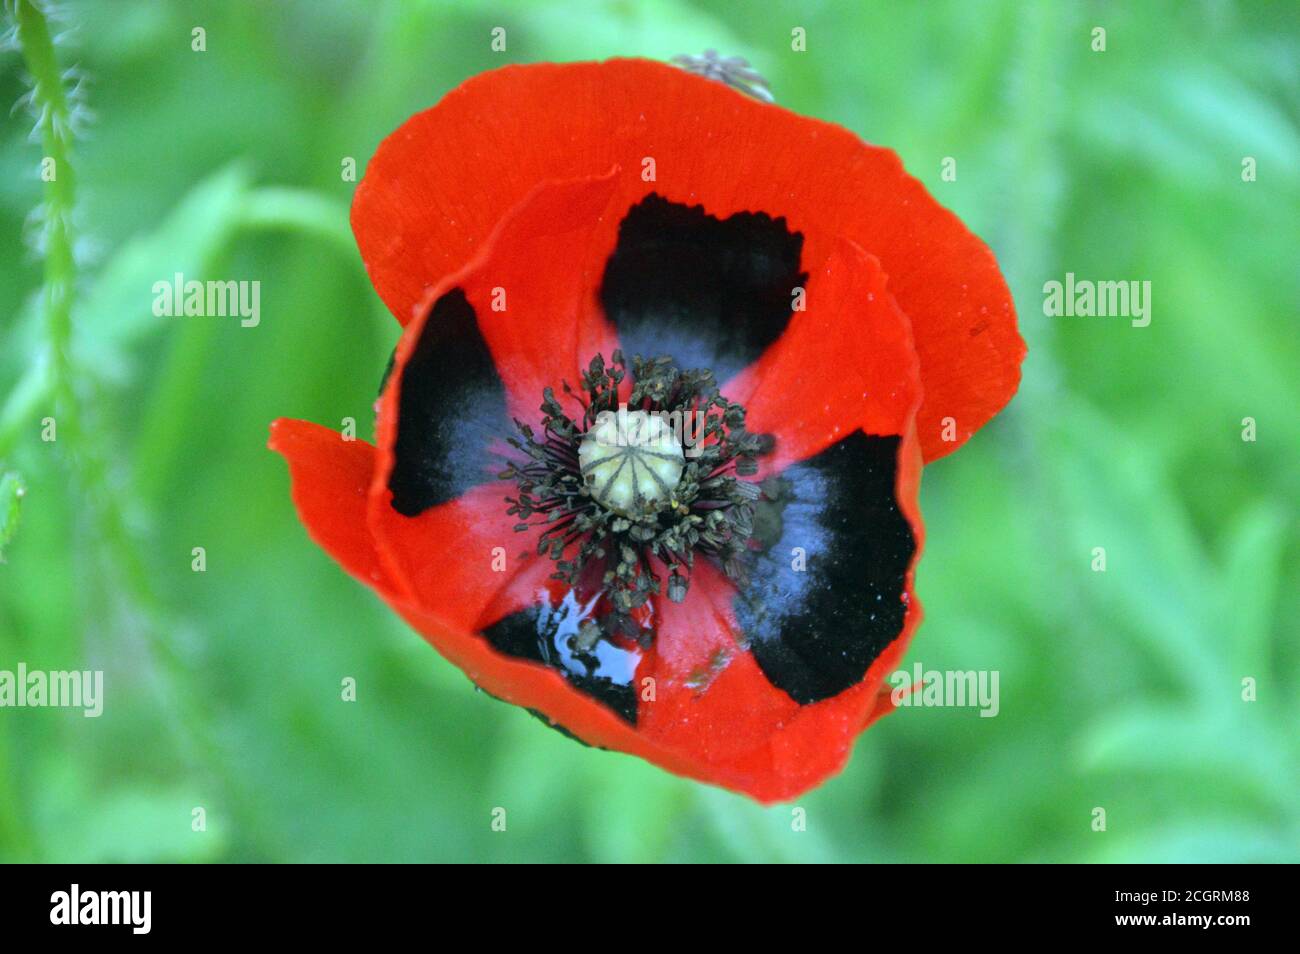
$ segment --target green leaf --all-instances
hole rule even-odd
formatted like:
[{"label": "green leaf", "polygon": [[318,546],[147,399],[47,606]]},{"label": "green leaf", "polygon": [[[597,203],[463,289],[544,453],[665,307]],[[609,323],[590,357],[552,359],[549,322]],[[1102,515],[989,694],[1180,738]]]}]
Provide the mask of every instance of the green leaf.
[{"label": "green leaf", "polygon": [[36,410],[41,403],[47,399],[54,384],[47,353],[41,353],[28,367],[5,401],[0,411],[0,456],[7,453],[25,429],[35,430],[39,417]]},{"label": "green leaf", "polygon": [[264,187],[253,190],[245,197],[239,216],[240,225],[248,228],[289,230],[319,237],[339,246],[349,258],[356,258],[356,251],[349,223],[349,209],[338,201],[308,190],[277,187]]},{"label": "green leaf", "polygon": [[685,804],[690,783],[640,761],[627,758],[588,759],[589,774],[585,792],[585,832],[588,851],[594,860],[609,863],[649,863],[659,861],[672,835],[680,804]]},{"label": "green leaf", "polygon": [[[1046,463],[1056,476],[1062,509],[1054,518],[1065,544],[1075,556],[1080,587],[1097,606],[1107,606],[1114,625],[1130,631],[1189,693],[1210,699],[1222,684],[1223,652],[1214,632],[1214,582],[1212,565],[1197,540],[1186,513],[1169,486],[1157,455],[1078,399],[1063,399],[1055,407],[1048,428],[1056,452]],[[1094,547],[1106,548],[1107,572],[1091,573],[1087,560]]]},{"label": "green leaf", "polygon": [[[1275,735],[1252,704],[1239,701],[1235,716],[1220,708],[1201,712],[1188,707],[1134,707],[1096,721],[1081,739],[1081,768],[1126,773],[1164,773],[1191,781],[1203,791],[1220,790],[1227,796],[1245,792],[1284,808],[1295,790],[1296,773],[1283,739]],[[1236,683],[1229,682],[1224,692],[1233,693]]]},{"label": "green leaf", "polygon": [[[634,4],[610,4],[586,0],[576,6],[524,5],[517,15],[524,28],[524,43],[543,54],[542,58],[573,60],[608,57],[613,54],[667,60],[676,55],[701,53],[707,48],[715,48],[724,55],[745,55],[755,62],[751,48],[742,42],[731,27],[686,3],[675,0],[655,0]],[[581,30],[573,29],[575,18],[584,25]]]},{"label": "green leaf", "polygon": [[153,315],[154,283],[162,281],[170,283],[178,272],[187,279],[203,279],[203,271],[214,255],[228,243],[246,208],[244,203],[249,187],[249,171],[243,163],[233,163],[196,185],[152,232],[132,239],[109,260],[75,314],[83,345],[93,353],[99,346],[120,347],[151,331],[160,330],[170,318]]},{"label": "green leaf", "polygon": [[19,516],[21,502],[25,494],[25,487],[20,477],[14,473],[6,473],[0,476],[0,563],[4,563],[4,555],[8,545],[12,540],[16,532]]},{"label": "green leaf", "polygon": [[1231,650],[1235,678],[1251,676],[1264,681],[1270,670],[1269,634],[1280,585],[1284,549],[1292,521],[1281,506],[1270,503],[1254,508],[1233,525],[1227,545],[1219,611],[1224,637]]},{"label": "green leaf", "polygon": [[1300,840],[1294,831],[1287,832],[1256,822],[1222,822],[1206,827],[1200,820],[1175,823],[1127,836],[1113,828],[1096,840],[1093,861],[1105,863],[1131,863],[1135,858],[1146,864],[1294,863],[1300,851]]}]

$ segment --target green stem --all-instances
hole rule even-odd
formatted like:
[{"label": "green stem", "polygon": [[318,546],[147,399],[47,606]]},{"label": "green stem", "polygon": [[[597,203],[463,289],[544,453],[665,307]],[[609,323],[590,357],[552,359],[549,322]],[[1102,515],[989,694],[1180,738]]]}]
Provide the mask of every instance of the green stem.
[{"label": "green stem", "polygon": [[55,53],[53,42],[42,7],[32,0],[17,0],[16,16],[17,40],[32,80],[31,101],[44,154],[41,171],[44,184],[42,249],[44,256],[43,310],[47,341],[50,351],[56,427],[75,442],[78,420],[70,353],[71,339],[71,311],[76,269],[73,250],[72,214],[75,200],[75,179],[70,158],[72,139],[72,110]]},{"label": "green stem", "polygon": [[[31,0],[18,0],[12,8],[15,37],[31,79],[30,101],[44,155],[40,168],[43,184],[41,249],[44,259],[42,314],[49,354],[49,393],[55,421],[65,440],[75,447],[78,419],[70,357],[71,333],[71,306],[76,275],[71,222],[75,199],[75,180],[69,159],[72,136],[72,117],[70,101],[54,50],[54,45],[42,7]],[[20,834],[28,830],[12,780],[0,792],[0,832],[22,857],[35,857],[34,845]],[[0,740],[5,776],[11,779],[13,774],[8,755],[8,738]]]},{"label": "green stem", "polygon": [[[186,667],[165,635],[166,609],[154,590],[151,574],[133,539],[122,502],[113,490],[105,438],[94,427],[82,427],[72,355],[72,306],[76,275],[72,220],[76,185],[71,162],[73,103],[65,87],[42,4],[34,0],[18,0],[14,9],[17,42],[32,78],[31,102],[46,160],[42,165],[44,185],[42,249],[44,259],[43,320],[49,354],[47,379],[36,378],[9,400],[17,405],[5,408],[21,415],[30,400],[44,396],[53,400],[58,445],[72,452],[65,454],[82,499],[92,514],[96,542],[103,547],[127,605],[144,616],[142,627],[157,675],[156,686],[165,718],[180,750],[193,769],[223,791],[223,804],[246,820],[255,814],[254,802],[227,772],[222,751],[206,728],[210,721],[201,694],[187,687]],[[24,828],[15,816],[17,804],[0,789],[0,829]],[[85,407],[94,408],[97,402],[89,400]]]}]

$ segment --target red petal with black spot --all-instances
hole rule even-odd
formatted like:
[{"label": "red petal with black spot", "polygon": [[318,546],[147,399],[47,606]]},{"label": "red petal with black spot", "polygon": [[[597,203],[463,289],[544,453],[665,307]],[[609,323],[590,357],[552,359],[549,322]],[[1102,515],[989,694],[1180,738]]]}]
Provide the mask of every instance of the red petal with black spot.
[{"label": "red petal with black spot", "polygon": [[[298,513],[314,539],[490,694],[529,709],[589,744],[639,755],[669,770],[770,801],[794,798],[842,768],[857,733],[892,707],[882,681],[898,664],[921,615],[911,584],[923,537],[917,497],[922,460],[950,451],[1010,399],[1023,350],[1007,290],[989,251],[902,170],[896,158],[835,127],[756,102],[714,81],[648,61],[505,68],[473,79],[385,140],[357,191],[352,222],[371,278],[404,327],[379,403],[374,447],[299,421],[276,421],[270,445],[288,459]],[[945,417],[955,418],[959,442],[939,438]]]}]

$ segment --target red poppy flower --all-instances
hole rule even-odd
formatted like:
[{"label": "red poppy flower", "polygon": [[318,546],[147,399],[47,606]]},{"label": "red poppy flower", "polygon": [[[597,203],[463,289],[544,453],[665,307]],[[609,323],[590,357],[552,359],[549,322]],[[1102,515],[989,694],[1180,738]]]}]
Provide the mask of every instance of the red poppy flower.
[{"label": "red poppy flower", "polygon": [[839,770],[860,730],[892,708],[881,682],[898,664],[921,615],[911,584],[923,537],[917,495],[922,462],[952,451],[1011,398],[1023,353],[1009,294],[990,251],[901,168],[898,158],[838,128],[747,97],[721,84],[653,61],[509,67],[473,78],[383,142],[356,193],[351,221],[374,286],[404,327],[379,399],[374,447],[302,421],[276,421],[270,445],[288,459],[297,509],[312,537],[490,694],[529,709],[588,744],[637,754],[672,771],[771,801],[792,798]]}]

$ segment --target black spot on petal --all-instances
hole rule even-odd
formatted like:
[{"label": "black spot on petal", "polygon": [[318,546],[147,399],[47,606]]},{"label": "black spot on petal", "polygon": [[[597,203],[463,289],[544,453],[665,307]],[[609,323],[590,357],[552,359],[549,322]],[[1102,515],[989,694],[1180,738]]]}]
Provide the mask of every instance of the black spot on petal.
[{"label": "black spot on petal", "polygon": [[504,389],[477,323],[475,312],[461,289],[453,289],[436,301],[401,377],[394,467],[389,478],[393,508],[405,516],[415,516],[436,505],[455,498],[471,487],[492,479],[488,447],[507,425]]},{"label": "black spot on petal", "polygon": [[607,317],[616,325],[623,351],[648,358],[667,354],[684,368],[711,368],[720,383],[748,365],[779,337],[790,319],[793,289],[806,286],[807,274],[799,271],[803,236],[789,230],[784,219],[757,212],[743,212],[721,219],[709,215],[699,206],[686,206],[652,194],[630,209],[620,225],[617,246],[606,264],[599,296]]},{"label": "black spot on petal", "polygon": [[634,685],[635,670],[640,657],[640,652],[621,648],[602,636],[587,650],[579,649],[576,644],[579,628],[590,620],[588,613],[570,591],[557,607],[544,603],[514,613],[483,629],[483,634],[494,649],[505,654],[538,662],[557,670],[573,687],[599,701],[629,723],[636,725],[638,702]]},{"label": "black spot on petal", "polygon": [[[764,482],[765,498],[759,505],[754,522],[766,538],[764,549],[753,556],[750,584],[734,598],[735,612],[757,663],[770,681],[803,705],[829,698],[857,684],[877,657],[901,632],[907,607],[903,598],[905,575],[916,547],[911,527],[897,505],[894,486],[899,438],[854,433],[816,456],[789,467],[777,478]],[[795,569],[802,550],[804,569]]]}]

